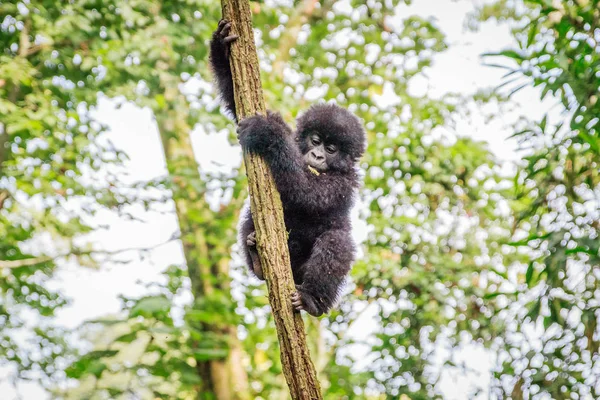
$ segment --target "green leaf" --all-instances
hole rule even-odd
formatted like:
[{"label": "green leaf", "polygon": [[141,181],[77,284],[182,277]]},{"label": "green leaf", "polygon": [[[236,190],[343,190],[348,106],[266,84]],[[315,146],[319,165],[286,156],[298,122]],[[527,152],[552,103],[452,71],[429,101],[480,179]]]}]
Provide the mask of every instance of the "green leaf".
[{"label": "green leaf", "polygon": [[544,115],[544,116],[539,125],[542,132],[545,132],[546,128],[547,119],[547,115]]},{"label": "green leaf", "polygon": [[533,44],[538,31],[538,24],[534,20],[530,25],[527,42],[527,47],[529,47]]},{"label": "green leaf", "polygon": [[171,303],[169,299],[164,296],[153,296],[147,297],[141,299],[134,305],[130,311],[130,317],[142,316],[147,317],[151,317],[157,314],[161,314],[168,313],[171,307]]},{"label": "green leaf", "polygon": [[513,95],[529,85],[529,83],[525,83],[512,90],[508,95],[508,97],[514,96]]},{"label": "green leaf", "polygon": [[560,314],[560,312],[562,308],[561,300],[558,298],[554,298],[550,304],[550,309],[551,315],[553,322],[560,324],[564,323],[564,320]]},{"label": "green leaf", "polygon": [[495,292],[493,293],[489,293],[485,294],[483,298],[487,300],[488,299],[492,299],[500,295],[504,294],[505,293]]},{"label": "green leaf", "polygon": [[120,324],[121,324],[125,321],[118,320],[116,319],[93,319],[95,320],[90,320],[85,323],[92,324],[101,324],[106,326],[110,326]]},{"label": "green leaf", "polygon": [[[489,67],[503,69],[507,69],[511,71],[511,72],[513,71],[512,67],[505,65],[488,63],[484,63],[483,65]],[[518,69],[517,71],[519,71]]]},{"label": "green leaf", "polygon": [[530,262],[526,272],[526,282],[528,286],[531,286],[532,282],[532,279],[534,271],[534,263],[532,262]]},{"label": "green leaf", "polygon": [[98,378],[107,367],[105,363],[100,360],[101,358],[114,356],[119,352],[115,350],[100,350],[88,353],[74,363],[69,367],[65,371],[68,377],[76,379],[80,379],[86,375],[92,375]]},{"label": "green leaf", "polygon": [[532,131],[530,129],[526,129],[514,133],[509,136],[508,139],[517,138],[515,137],[521,136],[527,133],[531,133]]},{"label": "green leaf", "polygon": [[592,150],[598,154],[600,154],[600,137],[596,137],[592,136],[585,132],[581,131],[580,131],[578,135],[587,143],[589,144]]},{"label": "green leaf", "polygon": [[538,301],[534,301],[532,305],[530,306],[529,311],[527,314],[527,318],[528,317],[533,321],[534,321],[538,318],[541,308],[541,300],[536,300]]},{"label": "green leaf", "polygon": [[89,352],[85,355],[86,357],[94,359],[106,357],[111,357],[117,354],[119,350],[97,350]]},{"label": "green leaf", "polygon": [[522,246],[526,246],[528,245],[530,241],[537,240],[542,240],[546,239],[552,235],[552,233],[548,233],[543,235],[540,235],[536,233],[537,234],[533,234],[526,238],[518,241],[510,242],[509,241],[508,245],[517,247]]},{"label": "green leaf", "polygon": [[215,348],[211,349],[199,349],[194,351],[194,358],[199,361],[205,361],[209,360],[222,359],[226,358],[229,352],[228,349],[222,349]]},{"label": "green leaf", "polygon": [[595,256],[598,255],[598,252],[586,247],[578,246],[572,249],[567,249],[563,252],[567,255],[575,254],[580,253],[584,253]]},{"label": "green leaf", "polygon": [[486,57],[491,57],[502,56],[510,58],[521,61],[525,59],[525,57],[516,51],[514,50],[503,50],[505,51],[497,52],[493,52],[485,53],[481,56]]},{"label": "green leaf", "polygon": [[139,332],[132,332],[130,333],[125,334],[121,336],[120,336],[113,341],[117,342],[129,343],[133,342],[137,337],[137,333]]}]

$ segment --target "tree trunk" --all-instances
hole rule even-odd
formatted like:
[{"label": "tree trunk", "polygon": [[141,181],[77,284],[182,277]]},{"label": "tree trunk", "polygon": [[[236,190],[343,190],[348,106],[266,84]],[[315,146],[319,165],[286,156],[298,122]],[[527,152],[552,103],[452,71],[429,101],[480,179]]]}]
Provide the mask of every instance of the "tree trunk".
[{"label": "tree trunk", "polygon": [[[165,97],[169,98],[172,109],[163,111],[156,115],[169,175],[175,184],[181,187],[172,190],[181,233],[181,240],[191,283],[191,291],[194,299],[200,299],[220,291],[229,294],[230,287],[229,274],[229,245],[218,248],[207,243],[206,224],[190,217],[192,212],[199,216],[206,212],[207,223],[210,218],[215,219],[220,217],[212,213],[202,194],[195,191],[191,182],[201,180],[191,144],[189,129],[185,123],[187,111],[179,108],[183,102],[176,101],[179,95],[177,86],[166,85]],[[227,358],[206,361],[198,359],[196,368],[202,382],[198,390],[198,399],[239,400],[249,400],[247,375],[242,362],[242,349],[238,339],[236,326],[224,324],[216,321],[213,325],[203,324],[199,329],[224,341],[229,350]]]},{"label": "tree trunk", "polygon": [[8,141],[8,133],[6,132],[6,128],[1,122],[0,124],[0,177],[4,176],[3,175],[3,163],[6,161],[8,153],[8,149],[6,145]]},{"label": "tree trunk", "polygon": [[[292,399],[322,399],[321,391],[314,366],[309,354],[301,315],[293,311],[290,297],[295,290],[290,264],[286,232],[280,198],[268,167],[260,157],[245,153],[244,157],[249,183],[252,213],[257,235],[257,247],[267,283],[270,304],[274,317],[280,345],[282,366]],[[222,0],[223,16],[232,22],[232,32],[239,35],[239,39],[233,43],[230,60],[232,71],[237,115],[239,119],[259,113],[265,114],[265,108],[260,79],[260,72],[252,28],[250,8],[248,0]]]}]

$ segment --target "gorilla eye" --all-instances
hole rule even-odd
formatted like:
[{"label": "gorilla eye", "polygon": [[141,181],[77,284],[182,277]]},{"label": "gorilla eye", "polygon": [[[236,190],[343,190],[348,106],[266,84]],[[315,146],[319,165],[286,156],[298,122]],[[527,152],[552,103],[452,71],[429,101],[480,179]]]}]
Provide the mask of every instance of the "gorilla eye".
[{"label": "gorilla eye", "polygon": [[334,145],[329,145],[326,147],[326,151],[331,154],[335,153],[337,150],[336,146]]},{"label": "gorilla eye", "polygon": [[321,142],[320,136],[314,135],[311,137],[311,141],[314,146],[319,145]]}]

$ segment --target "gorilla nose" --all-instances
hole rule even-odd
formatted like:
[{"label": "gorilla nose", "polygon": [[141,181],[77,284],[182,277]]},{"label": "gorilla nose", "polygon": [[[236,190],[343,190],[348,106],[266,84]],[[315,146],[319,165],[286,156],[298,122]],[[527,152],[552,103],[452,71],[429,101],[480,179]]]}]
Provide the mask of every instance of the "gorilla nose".
[{"label": "gorilla nose", "polygon": [[317,161],[323,161],[325,157],[321,154],[315,151],[311,151],[311,155],[314,160]]}]

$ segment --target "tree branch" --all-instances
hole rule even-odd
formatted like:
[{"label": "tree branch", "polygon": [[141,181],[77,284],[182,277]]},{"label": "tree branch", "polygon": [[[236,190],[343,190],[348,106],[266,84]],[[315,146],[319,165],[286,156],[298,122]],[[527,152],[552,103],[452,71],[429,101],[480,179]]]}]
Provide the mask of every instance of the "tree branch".
[{"label": "tree branch", "polygon": [[[295,289],[290,263],[286,234],[280,197],[268,167],[260,157],[245,153],[244,157],[249,183],[252,216],[256,229],[258,250],[269,293],[269,299],[277,330],[280,345],[282,366],[292,399],[322,399],[320,385],[317,379],[315,368],[309,354],[301,315],[294,312],[291,302],[291,296]],[[232,22],[232,33],[239,35],[239,39],[233,43],[230,60],[233,78],[236,110],[239,119],[260,113],[265,114],[265,107],[260,78],[260,74],[252,27],[250,9],[248,0],[221,0],[224,17]]]},{"label": "tree branch", "polygon": [[[6,190],[0,190],[0,211],[4,206],[4,202],[8,199],[10,195],[8,191]],[[2,144],[2,140],[0,140],[0,145]],[[1,167],[0,169],[1,171]]]},{"label": "tree branch", "polygon": [[0,260],[0,269],[5,268],[12,269],[37,265],[47,262],[52,261],[71,256],[98,255],[102,255],[111,256],[130,251],[150,251],[176,240],[180,239],[176,237],[172,237],[168,240],[150,247],[138,248],[125,248],[113,251],[93,250],[82,251],[76,250],[55,256],[41,256],[16,260]]}]

